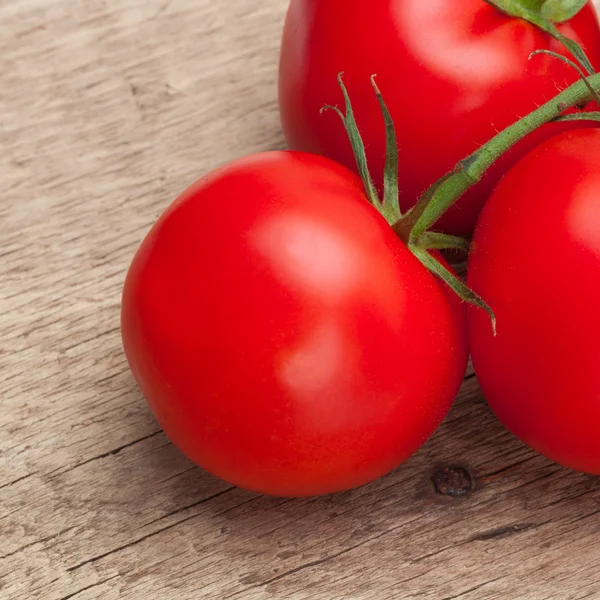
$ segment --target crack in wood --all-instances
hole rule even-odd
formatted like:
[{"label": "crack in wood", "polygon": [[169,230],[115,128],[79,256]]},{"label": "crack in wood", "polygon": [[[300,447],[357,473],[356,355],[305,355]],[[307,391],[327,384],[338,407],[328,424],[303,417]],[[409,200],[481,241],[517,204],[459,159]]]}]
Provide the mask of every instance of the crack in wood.
[{"label": "crack in wood", "polygon": [[108,330],[101,331],[97,335],[87,338],[76,343],[66,347],[61,350],[64,352],[68,352],[80,346],[85,344],[115,333],[121,330],[120,325],[119,327],[115,327]]},{"label": "crack in wood", "polygon": [[600,513],[600,509],[598,509],[588,514],[569,521],[569,524],[571,524],[587,519],[596,515]]},{"label": "crack in wood", "polygon": [[[256,496],[226,509],[223,511],[216,513],[216,516],[222,516],[239,508],[245,505],[253,502],[262,497],[260,496]],[[285,504],[290,501],[296,500],[294,499],[289,499],[286,501],[284,501],[279,504],[275,505],[276,506],[269,507],[269,510],[276,508]]]},{"label": "crack in wood", "polygon": [[[149,522],[144,525],[146,527],[186,511],[193,508],[227,493],[237,488],[235,486],[231,486],[226,489],[188,505],[179,508],[171,512]],[[181,521],[177,523],[185,522]]]},{"label": "crack in wood", "polygon": [[[106,557],[136,545],[148,539],[160,534],[192,519],[199,515],[193,515],[174,523],[166,526],[121,546],[113,549],[109,551],[93,557],[82,562],[67,568],[66,572],[72,572],[77,570],[88,564],[94,563]],[[233,486],[227,489],[203,499],[193,504],[177,510],[148,524],[159,521],[209,501],[226,493],[236,488]]]},{"label": "crack in wood", "polygon": [[592,488],[591,489],[587,489],[582,492],[568,496],[562,496],[555,500],[545,505],[546,508],[558,505],[563,503],[568,502],[582,498],[591,494],[598,493],[600,490]]},{"label": "crack in wood", "polygon": [[196,465],[194,465],[186,469],[175,474],[169,476],[156,482],[156,486],[167,482],[177,478],[189,472],[194,470],[198,470],[200,468]]},{"label": "crack in wood", "polygon": [[417,564],[435,556],[439,555],[449,550],[453,550],[461,547],[468,544],[473,540],[467,539],[460,542],[458,542],[435,551],[418,557],[410,561],[412,565],[413,564]]},{"label": "crack in wood", "polygon": [[61,597],[60,600],[69,600],[80,594],[85,591],[104,584],[120,576],[118,574],[95,583],[87,586],[77,591],[66,596]]},{"label": "crack in wood", "polygon": [[478,534],[464,540],[445,547],[438,550],[416,558],[411,561],[411,564],[415,564],[443,553],[449,550],[453,550],[476,541],[485,541],[497,538],[501,538],[532,529],[536,529],[552,522],[548,520],[540,523],[527,523],[511,525],[502,527]]},{"label": "crack in wood", "polygon": [[96,381],[96,384],[100,385],[105,383],[120,376],[124,376],[129,373],[130,373],[130,370],[128,366],[126,368],[122,369],[122,370],[112,374],[113,375],[106,376]]},{"label": "crack in wood", "polygon": [[4,555],[0,556],[0,560],[3,560],[21,552],[31,547],[39,544],[43,544],[56,538],[75,528],[73,527],[69,527],[47,537],[36,540],[21,547],[11,552]]},{"label": "crack in wood", "polygon": [[7,483],[0,485],[0,490],[11,486],[15,484],[25,480],[33,476],[36,473],[31,473],[29,474],[21,477],[17,479]]},{"label": "crack in wood", "polygon": [[296,573],[300,572],[336,559],[357,549],[392,533],[402,528],[407,526],[414,521],[419,520],[416,518],[389,529],[352,546],[323,558],[305,563],[283,573],[277,575],[262,582],[227,596],[223,600],[229,600],[240,595],[257,588],[262,588]]},{"label": "crack in wood", "polygon": [[456,600],[465,596],[471,593],[480,589],[485,586],[505,578],[507,576],[501,576],[496,578],[492,579],[473,587],[466,590],[457,595],[449,596],[443,598],[442,600]]},{"label": "crack in wood", "polygon": [[44,589],[44,588],[48,588],[53,584],[61,580],[61,576],[54,578],[40,586],[34,587],[33,587],[29,590],[30,596],[31,598],[34,593]]},{"label": "crack in wood", "polygon": [[520,523],[503,526],[487,531],[479,533],[469,538],[469,541],[486,541],[494,539],[507,537],[511,535],[538,528],[548,523],[548,521],[541,523]]},{"label": "crack in wood", "polygon": [[[511,492],[527,487],[549,478],[557,474],[562,473],[563,478],[569,471],[563,467],[556,465],[556,467],[547,473],[543,473],[531,480],[520,484],[512,488],[511,487]],[[557,478],[560,479],[561,477]]]},{"label": "crack in wood", "polygon": [[511,470],[528,462],[535,458],[535,455],[532,455],[525,458],[514,463],[510,464],[495,471],[481,475],[478,479],[481,481],[492,478]]},{"label": "crack in wood", "polygon": [[81,467],[95,461],[119,454],[123,450],[125,449],[152,438],[162,433],[162,429],[140,438],[116,448],[76,464],[66,469],[62,470],[60,468],[48,473],[46,477],[58,477]]}]

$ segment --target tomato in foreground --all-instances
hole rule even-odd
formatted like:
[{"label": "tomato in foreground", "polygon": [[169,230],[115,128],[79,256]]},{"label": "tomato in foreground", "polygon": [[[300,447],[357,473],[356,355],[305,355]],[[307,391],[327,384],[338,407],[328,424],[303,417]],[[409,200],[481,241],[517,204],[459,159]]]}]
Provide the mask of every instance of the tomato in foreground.
[{"label": "tomato in foreground", "polygon": [[466,325],[461,307],[398,239],[386,222],[366,200],[360,180],[348,170],[325,158],[301,153],[273,151],[237,161],[200,180],[171,205],[143,241],[128,272],[122,298],[122,337],[129,364],[151,407],[169,438],[190,458],[210,472],[240,487],[272,495],[297,496],[324,494],[362,485],[392,470],[419,448],[442,420],[458,390],[467,364]]},{"label": "tomato in foreground", "polygon": [[[531,52],[543,48],[567,54],[563,46],[529,23],[504,15],[482,0],[310,0],[291,0],[284,31],[280,64],[279,95],[282,124],[290,148],[322,154],[355,170],[354,158],[343,127],[333,112],[319,114],[324,104],[343,106],[343,99],[335,77],[343,71],[375,181],[381,181],[385,158],[384,128],[377,103],[368,79],[374,73],[395,124],[399,143],[399,184],[403,212],[414,204],[423,191],[498,132],[555,95],[558,89],[577,80],[577,72],[557,59],[539,55],[528,61]],[[538,143],[560,131],[575,127],[569,123],[552,123],[529,135],[491,169],[486,176],[441,218],[435,229],[470,237],[478,215],[491,190],[509,166]],[[583,45],[593,65],[600,67],[600,28],[591,2],[569,21],[559,26],[562,33]]]},{"label": "tomato in foreground", "polygon": [[490,304],[497,317],[497,338],[492,336],[488,317],[481,311],[469,309],[470,344],[474,366],[485,397],[501,421],[526,443],[553,460],[573,469],[600,475],[600,316],[600,130],[581,130],[560,135],[548,141],[526,157],[506,175],[492,195],[483,212],[475,233],[468,273],[468,284]]}]

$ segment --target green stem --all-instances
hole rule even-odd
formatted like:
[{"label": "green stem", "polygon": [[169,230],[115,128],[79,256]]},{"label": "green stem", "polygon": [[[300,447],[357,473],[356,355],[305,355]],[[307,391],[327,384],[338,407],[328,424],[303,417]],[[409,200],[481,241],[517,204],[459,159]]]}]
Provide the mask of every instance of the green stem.
[{"label": "green stem", "polygon": [[419,237],[418,242],[419,246],[424,249],[431,249],[444,250],[453,249],[468,252],[470,248],[470,244],[469,240],[456,236],[434,232],[425,232]]},{"label": "green stem", "polygon": [[453,171],[429,188],[421,197],[413,209],[403,217],[394,227],[409,245],[416,244],[419,236],[429,229],[468,189],[480,181],[487,169],[503,154],[527,135],[542,125],[561,117],[562,113],[568,108],[591,100],[591,94],[587,86],[588,82],[595,89],[600,88],[600,73],[587,77],[587,83],[579,80],[548,102],[499,133],[474,153],[458,163]]},{"label": "green stem", "polygon": [[554,119],[553,122],[581,121],[589,121],[600,122],[600,112],[582,112],[580,113],[574,113],[560,116]]}]

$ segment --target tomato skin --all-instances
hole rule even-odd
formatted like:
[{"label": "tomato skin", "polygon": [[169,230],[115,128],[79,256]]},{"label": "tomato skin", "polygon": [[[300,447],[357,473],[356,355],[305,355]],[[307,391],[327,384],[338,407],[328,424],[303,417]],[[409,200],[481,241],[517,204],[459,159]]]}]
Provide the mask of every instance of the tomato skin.
[{"label": "tomato skin", "polygon": [[[375,181],[381,182],[385,157],[385,133],[380,111],[368,78],[374,73],[395,123],[399,142],[399,177],[402,208],[410,208],[423,191],[498,132],[557,94],[557,90],[578,79],[576,72],[562,62],[545,55],[527,60],[532,51],[545,48],[565,54],[564,47],[525,21],[507,17],[482,0],[346,0],[343,4],[338,0],[291,0],[283,35],[279,81],[280,115],[285,136],[291,148],[323,154],[355,170],[354,159],[343,127],[334,113],[319,114],[324,104],[343,106],[343,98],[335,77],[343,71]],[[479,212],[491,190],[510,165],[541,141],[575,125],[568,123],[549,124],[526,138],[488,172],[480,184],[471,190],[438,222],[437,229],[466,236],[472,234]],[[563,33],[581,42],[593,64],[600,66],[600,30],[593,6],[589,3],[569,22],[560,26]]]},{"label": "tomato skin", "polygon": [[600,412],[600,251],[600,130],[579,130],[557,136],[533,151],[508,173],[495,190],[483,211],[475,233],[468,269],[468,284],[492,306],[497,318],[497,338],[492,336],[489,320],[478,310],[468,310],[469,333],[473,363],[485,397],[496,414],[508,428],[530,446],[562,465],[593,474],[600,474],[600,438],[598,431]]},{"label": "tomato skin", "polygon": [[360,180],[347,169],[324,158],[301,153],[273,152],[242,159],[200,180],[171,205],[143,241],[128,271],[122,299],[122,337],[129,364],[148,402],[170,439],[190,458],[209,471],[241,487],[272,495],[301,496],[329,493],[364,484],[395,468],[426,440],[444,417],[461,383],[467,360],[466,323],[435,278],[418,262],[364,197]]}]

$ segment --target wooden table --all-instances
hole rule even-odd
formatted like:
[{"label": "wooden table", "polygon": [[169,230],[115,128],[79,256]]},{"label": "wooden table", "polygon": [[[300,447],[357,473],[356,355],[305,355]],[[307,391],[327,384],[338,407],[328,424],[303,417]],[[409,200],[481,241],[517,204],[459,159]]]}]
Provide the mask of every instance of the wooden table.
[{"label": "wooden table", "polygon": [[[204,172],[241,154],[283,146],[276,107],[276,77],[279,37],[286,0],[129,0],[119,3],[96,0],[0,0],[0,397],[0,597],[4,600],[201,600],[267,600],[505,599],[568,600],[600,597],[600,480],[563,469],[530,451],[505,431],[486,407],[472,373],[465,379],[460,398],[438,433],[416,456],[390,475],[362,489],[319,499],[286,500],[263,497],[228,486],[192,465],[168,442],[150,413],[126,365],[119,336],[119,294],[129,260],[150,225],[179,192]],[[457,482],[439,480],[448,466],[460,466]],[[437,473],[440,492],[436,492],[431,478]]]}]

